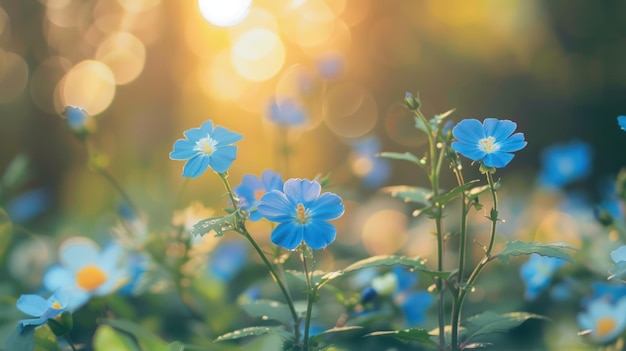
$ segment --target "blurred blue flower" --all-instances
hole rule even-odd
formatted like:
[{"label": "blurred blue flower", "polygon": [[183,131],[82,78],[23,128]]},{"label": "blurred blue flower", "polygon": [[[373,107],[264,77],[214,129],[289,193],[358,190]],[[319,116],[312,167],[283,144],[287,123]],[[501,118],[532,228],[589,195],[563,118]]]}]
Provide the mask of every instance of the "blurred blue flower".
[{"label": "blurred blue flower", "polygon": [[390,165],[388,159],[382,158],[376,156],[381,150],[380,141],[374,137],[366,137],[368,138],[356,140],[351,144],[354,152],[354,156],[351,162],[353,173],[361,179],[364,186],[368,188],[378,188],[389,178],[391,171]]},{"label": "blurred blue flower", "polygon": [[452,132],[457,141],[455,141],[450,145],[455,151],[472,160],[481,162],[488,167],[501,168],[507,165],[511,161],[514,156],[512,152],[519,151],[527,145],[523,133],[512,134],[516,128],[516,123],[509,120],[498,120],[494,118],[486,118],[483,123],[475,119],[466,119],[461,121],[453,128]]},{"label": "blurred blue flower", "polygon": [[56,291],[46,299],[38,295],[34,295],[30,294],[26,295],[21,295],[16,304],[17,308],[21,311],[29,315],[38,318],[30,319],[25,319],[18,321],[18,328],[20,333],[24,327],[29,325],[34,326],[39,326],[46,323],[48,319],[55,318],[66,310],[70,297],[63,288]]},{"label": "blurred blue flower", "polygon": [[401,266],[395,266],[390,272],[373,280],[371,286],[364,289],[361,295],[361,303],[365,305],[375,301],[380,298],[391,297],[391,302],[402,310],[405,324],[406,327],[414,327],[422,323],[426,320],[425,312],[434,303],[434,297],[429,293],[425,291],[420,291],[415,289],[418,282],[418,275]]},{"label": "blurred blue flower", "polygon": [[149,271],[151,263],[150,257],[146,254],[142,252],[135,252],[125,256],[125,263],[127,274],[127,278],[117,291],[119,294],[132,296],[139,295],[144,292],[147,287],[145,283],[147,272]]},{"label": "blurred blue flower", "polygon": [[288,250],[294,250],[303,242],[314,250],[322,249],[335,240],[336,234],[336,228],[327,221],[339,218],[344,212],[344,207],[339,196],[331,192],[321,193],[321,186],[318,182],[305,179],[289,179],[284,183],[283,191],[274,190],[265,194],[256,209],[269,220],[280,223],[273,231],[271,235],[271,242]]},{"label": "blurred blue flower", "polygon": [[598,282],[592,282],[592,294],[586,297],[581,300],[581,306],[586,309],[592,301],[597,300],[603,300],[608,302],[612,304],[616,303],[624,297],[626,297],[626,285],[622,284],[618,284]]},{"label": "blurred blue flower", "polygon": [[18,195],[7,202],[5,209],[12,221],[20,223],[21,222],[25,222],[33,219],[48,209],[52,203],[52,195],[50,190],[46,188],[37,188],[35,189],[26,191]]},{"label": "blurred blue flower", "polygon": [[544,290],[548,287],[551,282],[552,278],[555,273],[566,261],[562,259],[552,257],[542,256],[538,254],[532,254],[528,260],[520,267],[520,275],[524,282],[525,286],[525,298],[529,300],[533,300]]},{"label": "blurred blue flower", "polygon": [[47,270],[43,277],[43,285],[49,291],[54,291],[61,288],[67,289],[69,296],[68,310],[73,312],[84,304],[93,296],[100,296],[109,294],[117,290],[128,280],[127,266],[119,264],[124,253],[122,247],[115,243],[108,244],[101,252],[96,242],[84,237],[75,237],[65,240],[61,245],[59,251],[60,264],[54,265]]},{"label": "blurred blue flower", "polygon": [[248,247],[245,242],[234,240],[221,242],[212,253],[208,267],[209,274],[223,282],[227,282],[233,279],[245,266],[248,260],[249,254]]},{"label": "blurred blue flower", "polygon": [[539,175],[539,182],[541,186],[550,189],[561,188],[568,184],[588,176],[592,169],[592,152],[591,148],[587,143],[580,141],[572,141],[568,143],[552,145],[544,150],[541,155],[542,161],[542,168]]},{"label": "blurred blue flower", "polygon": [[239,199],[239,206],[248,213],[250,221],[256,221],[262,218],[262,215],[256,210],[262,196],[266,193],[273,190],[282,190],[283,186],[283,181],[281,175],[271,170],[265,170],[262,174],[260,179],[253,175],[244,175],[241,184],[233,189],[233,190]]},{"label": "blurred blue flower", "polygon": [[602,299],[593,300],[589,305],[586,311],[578,314],[577,319],[580,327],[584,330],[589,331],[589,335],[592,341],[603,344],[614,341],[626,328],[626,296],[615,303]]},{"label": "blurred blue flower", "polygon": [[185,164],[183,170],[183,177],[195,178],[202,174],[209,167],[217,173],[222,173],[226,172],[236,158],[237,147],[231,144],[242,139],[243,136],[220,126],[213,128],[213,121],[207,121],[202,124],[200,128],[193,128],[184,132],[186,139],[180,139],[176,141],[173,147],[173,151],[169,155],[172,160],[188,160]]},{"label": "blurred blue flower", "polygon": [[610,273],[609,279],[616,277],[622,280],[626,280],[626,245],[622,245],[610,253],[610,256],[615,265],[609,270],[609,275]]},{"label": "blurred blue flower", "polygon": [[88,132],[91,127],[90,123],[91,121],[91,117],[88,112],[84,109],[79,107],[73,106],[66,106],[62,114],[66,118],[67,124],[72,131],[76,133],[81,133]]},{"label": "blurred blue flower", "polygon": [[317,66],[317,70],[320,76],[325,79],[334,79],[338,78],[342,75],[345,70],[345,64],[346,66],[345,58],[342,54],[337,52],[333,52],[325,55],[318,59]]},{"label": "blurred blue flower", "polygon": [[618,125],[619,125],[621,129],[626,131],[626,116],[619,116],[617,117]]},{"label": "blurred blue flower", "polygon": [[303,107],[296,101],[290,98],[272,98],[268,110],[268,119],[272,122],[285,127],[295,127],[304,125],[308,119],[307,114]]}]

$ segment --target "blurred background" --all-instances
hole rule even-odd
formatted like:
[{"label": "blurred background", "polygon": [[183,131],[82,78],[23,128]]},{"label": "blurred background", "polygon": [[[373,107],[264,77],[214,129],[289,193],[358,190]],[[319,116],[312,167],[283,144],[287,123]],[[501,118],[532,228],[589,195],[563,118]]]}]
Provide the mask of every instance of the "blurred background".
[{"label": "blurred background", "polygon": [[[98,120],[97,144],[119,181],[146,193],[145,203],[162,202],[179,189],[181,164],[167,159],[172,144],[182,133],[208,119],[246,136],[240,145],[239,159],[231,171],[233,178],[275,167],[276,129],[266,118],[273,107],[285,105],[306,115],[307,124],[289,135],[292,147],[289,176],[310,177],[333,171],[336,183],[350,183],[354,167],[346,167],[355,139],[374,136],[382,144],[377,151],[411,151],[420,155],[424,140],[414,131],[412,117],[403,107],[404,92],[419,93],[427,117],[455,108],[452,119],[497,117],[514,120],[530,143],[501,174],[536,171],[540,166],[540,150],[553,143],[580,140],[593,145],[593,176],[611,176],[625,161],[626,138],[616,126],[615,117],[624,113],[623,101],[626,91],[626,23],[620,18],[626,7],[622,1],[608,1],[601,4],[579,1],[446,1],[299,0],[175,1],[147,0],[88,1],[64,0],[1,0],[0,15],[0,171],[20,152],[30,157],[37,185],[50,189],[51,201],[69,212],[97,213],[111,204],[113,194],[97,180],[84,179],[84,149],[68,133],[59,114],[67,104],[83,107]],[[421,176],[395,162],[386,184],[419,182]],[[206,184],[218,181],[209,176],[188,186],[206,193]],[[590,181],[584,184],[593,195],[597,185]]]}]

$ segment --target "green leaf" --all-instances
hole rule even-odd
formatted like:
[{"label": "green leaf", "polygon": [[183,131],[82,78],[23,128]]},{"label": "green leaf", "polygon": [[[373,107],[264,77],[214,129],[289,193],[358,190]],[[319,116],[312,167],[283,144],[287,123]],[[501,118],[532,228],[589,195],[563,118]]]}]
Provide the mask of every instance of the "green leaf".
[{"label": "green leaf", "polygon": [[179,342],[180,341],[176,341],[168,345],[169,351],[184,351],[186,348],[183,343]]},{"label": "green leaf", "polygon": [[413,341],[423,343],[434,347],[438,347],[438,344],[431,339],[432,336],[427,330],[419,328],[414,328],[410,329],[391,331],[381,331],[370,333],[365,335],[366,337],[375,336],[390,336],[402,341],[409,342]]},{"label": "green leaf", "polygon": [[405,160],[416,164],[422,166],[424,165],[419,158],[418,158],[414,155],[408,152],[401,153],[393,152],[383,152],[376,155],[379,157],[401,160]]},{"label": "green leaf", "polygon": [[245,337],[265,335],[266,334],[272,334],[277,335],[284,339],[289,340],[294,340],[294,335],[288,332],[281,327],[267,327],[255,326],[233,331],[220,336],[213,341],[218,342],[237,339]]},{"label": "green leaf", "polygon": [[528,319],[542,319],[547,320],[546,317],[540,315],[524,312],[513,312],[500,315],[500,314],[491,311],[487,311],[480,314],[470,317],[463,323],[466,327],[466,333],[467,337],[464,341],[465,345],[467,343],[477,336],[494,333],[500,333],[505,332],[520,325]]},{"label": "green leaf", "polygon": [[386,255],[381,255],[379,256],[375,256],[355,262],[342,270],[343,273],[347,273],[367,268],[372,268],[384,266],[402,265],[412,269],[417,270],[426,274],[443,278],[447,278],[450,273],[448,272],[440,272],[429,270],[425,265],[425,260],[418,258],[409,258],[404,256]]},{"label": "green leaf", "polygon": [[142,351],[169,351],[169,347],[168,344],[152,333],[139,325],[127,320],[97,319],[99,324],[108,325],[132,335],[136,338]]},{"label": "green leaf", "polygon": [[478,180],[474,180],[469,182],[462,185],[456,187],[450,191],[434,198],[432,200],[433,203],[439,203],[443,205],[447,204],[449,202],[455,198],[458,197],[473,186]]},{"label": "green leaf", "polygon": [[315,335],[310,338],[311,342],[315,344],[321,341],[320,339],[323,339],[330,334],[349,332],[363,329],[363,327],[359,326],[347,326],[343,327],[337,327],[326,330],[320,333]]},{"label": "green leaf", "polygon": [[123,351],[139,351],[140,349],[131,336],[125,333],[118,331],[112,327],[107,325],[100,325],[95,332],[92,343],[94,351],[106,351],[110,350]]},{"label": "green leaf", "polygon": [[34,338],[35,344],[33,351],[62,351],[58,344],[57,338],[46,324],[41,327],[35,328]]},{"label": "green leaf", "polygon": [[293,322],[289,307],[285,304],[276,301],[268,300],[255,300],[257,301],[247,302],[240,305],[248,315],[266,320],[276,320],[287,326],[291,325]]},{"label": "green leaf", "polygon": [[535,253],[544,256],[553,257],[563,259],[569,262],[574,262],[573,257],[565,249],[573,250],[577,250],[577,249],[569,245],[562,243],[523,242],[516,240],[514,241],[506,242],[506,248],[495,256],[504,263],[509,263],[510,256],[529,255]]},{"label": "green leaf", "polygon": [[29,164],[30,162],[28,158],[25,154],[19,154],[13,159],[5,171],[4,175],[2,177],[2,187],[7,190],[14,190],[22,185],[26,183],[30,180]]},{"label": "green leaf", "polygon": [[12,240],[13,226],[11,221],[8,215],[4,209],[0,208],[0,257],[4,257],[4,254],[9,246]]},{"label": "green leaf", "polygon": [[427,206],[431,206],[432,191],[429,189],[420,187],[404,186],[389,186],[381,189],[381,191],[387,193],[391,194],[391,196],[396,197],[401,199],[405,202],[411,202],[421,204]]},{"label": "green leaf", "polygon": [[236,229],[235,227],[237,212],[236,212],[223,216],[212,217],[204,219],[195,224],[191,230],[191,234],[195,236],[201,236],[212,231],[216,232],[215,233],[215,237],[219,237],[223,236],[225,232]]},{"label": "green leaf", "polygon": [[34,347],[34,338],[35,326],[25,326],[21,332],[16,328],[11,334],[8,338],[5,344],[7,350],[22,351],[32,351]]}]

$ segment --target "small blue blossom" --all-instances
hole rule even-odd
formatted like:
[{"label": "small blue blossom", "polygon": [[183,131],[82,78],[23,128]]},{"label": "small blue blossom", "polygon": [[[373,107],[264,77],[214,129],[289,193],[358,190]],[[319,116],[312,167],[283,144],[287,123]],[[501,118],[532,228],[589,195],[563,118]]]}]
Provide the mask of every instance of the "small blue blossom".
[{"label": "small blue blossom", "polygon": [[525,298],[529,300],[533,300],[538,297],[540,293],[548,287],[554,274],[566,261],[562,259],[552,257],[542,256],[538,254],[532,254],[528,260],[520,267],[520,275],[523,280],[526,287]]},{"label": "small blue blossom", "polygon": [[626,296],[615,303],[602,299],[593,300],[589,305],[586,311],[578,314],[577,319],[579,325],[583,330],[588,331],[591,340],[597,343],[604,344],[614,341],[626,328]]},{"label": "small blue blossom", "polygon": [[539,176],[539,181],[542,186],[549,189],[557,189],[573,182],[584,178],[590,174],[592,167],[592,155],[591,148],[588,144],[581,141],[573,141],[569,143],[553,145],[545,149],[542,153],[542,169]]},{"label": "small blue blossom", "polygon": [[26,295],[21,295],[16,304],[17,308],[21,311],[29,315],[38,318],[30,319],[25,319],[18,321],[18,329],[21,332],[25,326],[39,326],[45,324],[47,320],[58,316],[66,310],[69,302],[69,296],[64,289],[59,289],[46,299],[38,295],[34,295],[30,294]]},{"label": "small blue blossom", "polygon": [[18,195],[7,202],[5,209],[12,221],[22,223],[35,218],[47,210],[52,205],[52,192],[47,188],[40,187],[38,188],[26,191]]},{"label": "small blue blossom", "polygon": [[303,107],[296,101],[290,98],[281,98],[279,99],[273,98],[268,108],[268,119],[272,122],[285,127],[295,127],[304,125],[308,119],[307,114]]},{"label": "small blue blossom", "polygon": [[61,245],[59,251],[60,264],[54,265],[45,272],[43,279],[43,286],[51,292],[61,288],[65,289],[70,296],[70,301],[67,307],[69,311],[73,312],[83,305],[93,296],[100,296],[110,294],[122,286],[128,279],[127,268],[119,263],[124,253],[122,247],[115,243],[108,244],[101,252],[97,244],[88,238],[80,237],[75,237],[66,240]]},{"label": "small blue blossom", "polygon": [[335,79],[340,77],[344,73],[346,64],[344,56],[340,53],[334,52],[325,55],[318,60],[317,65],[317,70],[320,76],[325,79]]},{"label": "small blue blossom", "polygon": [[518,133],[512,134],[516,128],[516,123],[509,120],[500,120],[493,118],[486,118],[483,123],[475,119],[465,119],[458,123],[452,130],[453,136],[457,139],[451,145],[453,150],[470,159],[476,161],[481,162],[487,167],[500,168],[504,167],[511,161],[514,156],[512,153],[520,150],[527,145],[523,133]]},{"label": "small blue blossom", "polygon": [[249,256],[248,247],[244,242],[232,240],[230,241],[222,242],[213,252],[208,267],[209,274],[223,282],[227,282],[231,280],[243,269],[247,262]]},{"label": "small blue blossom", "polygon": [[603,300],[608,302],[612,304],[616,303],[624,297],[626,297],[626,285],[622,284],[618,284],[598,282],[592,282],[592,294],[586,297],[581,300],[581,306],[586,309],[592,301],[597,300]]},{"label": "small blue blossom", "polygon": [[283,191],[274,190],[265,194],[261,199],[257,209],[261,214],[271,221],[280,223],[273,231],[271,235],[271,241],[276,245],[289,250],[294,250],[303,242],[311,248],[316,250],[324,248],[335,240],[336,234],[336,228],[327,221],[339,218],[344,212],[344,207],[341,198],[337,195],[329,192],[321,193],[321,186],[318,182],[305,179],[289,179],[284,183]]},{"label": "small blue blossom", "polygon": [[90,128],[91,117],[88,112],[84,109],[79,107],[71,106],[67,106],[62,113],[65,118],[70,129],[74,132],[81,133],[89,130]]},{"label": "small blue blossom", "polygon": [[213,128],[213,121],[207,121],[202,124],[200,128],[193,128],[184,132],[186,139],[180,139],[176,141],[173,147],[173,151],[169,155],[172,160],[187,160],[183,168],[183,177],[187,177],[194,178],[200,176],[208,167],[218,173],[222,173],[226,172],[236,158],[237,151],[237,147],[231,144],[242,139],[243,136],[220,126]]},{"label": "small blue blossom", "polygon": [[273,190],[283,190],[283,181],[281,175],[271,170],[265,170],[262,174],[260,179],[253,175],[245,175],[242,179],[241,184],[233,189],[239,200],[239,206],[248,213],[250,221],[256,221],[264,217],[256,210],[262,196],[266,193]]},{"label": "small blue blossom", "polygon": [[383,184],[389,177],[391,173],[391,168],[388,159],[382,158],[376,156],[381,150],[380,141],[374,137],[368,137],[366,138],[357,140],[352,143],[352,147],[354,151],[354,156],[352,160],[352,167],[353,173],[361,179],[364,186],[368,188],[377,188]]},{"label": "small blue blossom", "polygon": [[626,279],[626,245],[623,245],[614,250],[610,254],[610,256],[615,265],[608,271],[610,275],[609,279],[616,277],[623,280]]},{"label": "small blue blossom", "polygon": [[619,116],[617,117],[618,125],[619,125],[621,129],[626,131],[626,116]]}]

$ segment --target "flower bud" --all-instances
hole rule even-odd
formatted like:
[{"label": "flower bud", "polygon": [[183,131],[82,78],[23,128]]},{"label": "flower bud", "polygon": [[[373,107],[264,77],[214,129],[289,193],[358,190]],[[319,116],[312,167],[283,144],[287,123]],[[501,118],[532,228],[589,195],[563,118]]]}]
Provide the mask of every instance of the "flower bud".
[{"label": "flower bud", "polygon": [[421,103],[418,96],[414,96],[411,92],[406,92],[405,97],[405,102],[409,110],[417,110],[421,107]]}]

